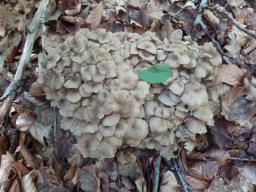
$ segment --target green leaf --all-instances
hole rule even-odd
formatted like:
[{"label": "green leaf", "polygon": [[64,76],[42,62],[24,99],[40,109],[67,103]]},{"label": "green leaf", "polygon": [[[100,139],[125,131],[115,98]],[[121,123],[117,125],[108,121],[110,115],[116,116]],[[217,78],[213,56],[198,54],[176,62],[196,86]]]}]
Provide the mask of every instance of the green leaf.
[{"label": "green leaf", "polygon": [[139,79],[149,83],[161,83],[167,80],[171,75],[171,70],[169,66],[165,64],[154,64],[149,68],[145,70],[139,71],[138,74]]}]

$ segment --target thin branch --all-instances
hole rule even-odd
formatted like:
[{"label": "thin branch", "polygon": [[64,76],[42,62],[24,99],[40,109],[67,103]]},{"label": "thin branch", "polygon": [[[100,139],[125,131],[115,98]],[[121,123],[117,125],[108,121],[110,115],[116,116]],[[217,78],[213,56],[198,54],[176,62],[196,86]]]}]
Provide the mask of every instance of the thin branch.
[{"label": "thin branch", "polygon": [[256,159],[249,157],[229,157],[229,160],[238,161],[243,161],[256,162]]},{"label": "thin branch", "polygon": [[171,162],[176,174],[176,176],[177,176],[180,183],[182,187],[183,191],[184,192],[189,192],[189,189],[187,184],[182,173],[181,172],[181,171],[176,159],[171,159]]},{"label": "thin branch", "polygon": [[160,171],[161,159],[161,155],[158,155],[154,160],[153,164],[154,166],[154,171],[153,186],[153,192],[158,192],[159,186],[159,179]]},{"label": "thin branch", "polygon": [[45,13],[46,7],[49,1],[50,0],[42,0],[34,17],[31,23],[28,28],[26,41],[23,50],[23,52],[20,59],[19,64],[17,69],[13,80],[7,88],[0,100],[4,100],[0,109],[0,126],[2,126],[2,124],[6,115],[10,109],[13,101],[14,100],[16,96],[16,92],[22,80],[26,67],[29,63],[30,62],[30,58],[35,40],[39,29],[41,15]]},{"label": "thin branch", "polygon": [[[199,6],[199,7],[195,20],[193,24],[193,26],[199,25],[201,26],[203,30],[207,30],[207,26],[204,24],[202,16],[205,8],[207,8],[208,0],[201,0]],[[195,35],[193,31],[192,30],[192,35],[191,33],[192,39],[194,39]]]},{"label": "thin branch", "polygon": [[240,30],[244,32],[252,37],[256,39],[256,31],[250,30],[245,28],[244,25],[239,22],[235,19],[234,18],[234,17],[221,6],[220,5],[216,5],[215,7],[218,12],[225,14],[232,23]]}]

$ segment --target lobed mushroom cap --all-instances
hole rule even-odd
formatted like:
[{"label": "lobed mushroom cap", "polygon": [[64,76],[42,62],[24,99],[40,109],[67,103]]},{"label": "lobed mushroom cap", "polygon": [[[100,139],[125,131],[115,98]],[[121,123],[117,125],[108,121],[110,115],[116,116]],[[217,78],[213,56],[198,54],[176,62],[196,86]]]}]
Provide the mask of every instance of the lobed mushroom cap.
[{"label": "lobed mushroom cap", "polygon": [[[52,105],[58,107],[62,118],[61,128],[71,131],[76,136],[77,142],[73,147],[85,157],[93,157],[112,158],[122,146],[128,146],[161,150],[162,155],[169,158],[173,157],[173,153],[177,148],[177,142],[183,142],[187,150],[191,151],[194,147],[195,134],[205,134],[206,126],[213,126],[213,113],[207,88],[205,81],[214,79],[216,75],[216,69],[221,63],[221,57],[211,43],[207,43],[201,46],[194,42],[189,37],[183,38],[182,30],[178,29],[168,34],[167,39],[161,41],[152,33],[139,34],[122,32],[116,33],[109,32],[104,29],[96,29],[95,31],[79,30],[73,35],[69,35],[62,39],[51,40],[46,49],[48,53],[47,60],[45,67],[46,73],[40,78],[47,99],[51,100]],[[138,80],[138,71],[144,70],[157,63],[167,64],[171,70],[171,76],[161,84],[151,84]]]}]

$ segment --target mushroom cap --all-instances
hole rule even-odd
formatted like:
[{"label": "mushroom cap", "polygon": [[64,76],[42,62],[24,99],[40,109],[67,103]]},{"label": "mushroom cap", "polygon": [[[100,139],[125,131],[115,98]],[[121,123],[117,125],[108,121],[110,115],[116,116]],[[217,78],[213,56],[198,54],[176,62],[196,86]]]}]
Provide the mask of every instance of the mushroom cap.
[{"label": "mushroom cap", "polygon": [[170,90],[175,94],[179,96],[181,96],[183,94],[185,87],[184,83],[181,81],[176,81],[172,83],[171,84],[168,88],[170,89],[168,90]]},{"label": "mushroom cap", "polygon": [[188,130],[193,133],[198,134],[203,134],[207,132],[207,130],[205,124],[201,121],[195,118],[191,117],[189,119],[188,117],[185,121],[185,124]]},{"label": "mushroom cap", "polygon": [[135,97],[141,100],[146,98],[149,93],[150,85],[148,83],[141,81],[140,80],[137,84],[135,91],[134,89],[135,93]]},{"label": "mushroom cap", "polygon": [[148,125],[147,121],[146,121],[142,119],[137,118],[135,119],[134,120],[134,121],[132,125],[132,128],[128,130],[126,137],[130,139],[139,140],[141,140],[147,136],[148,132]]},{"label": "mushroom cap", "polygon": [[165,105],[170,106],[174,106],[175,104],[175,103],[169,95],[169,92],[168,91],[164,91],[158,96],[158,100]]},{"label": "mushroom cap", "polygon": [[104,137],[100,144],[98,148],[99,154],[100,152],[100,156],[107,158],[113,158],[115,155],[119,146],[121,146],[122,142],[123,141],[119,138],[115,137]]},{"label": "mushroom cap", "polygon": [[201,84],[197,83],[188,83],[185,85],[185,89],[183,94],[181,97],[182,102],[190,107],[197,107],[205,104],[208,103],[208,95],[205,86]]},{"label": "mushroom cap", "polygon": [[150,53],[145,51],[146,50],[139,50],[139,56],[143,59],[147,61],[153,61],[155,58],[155,56]]},{"label": "mushroom cap", "polygon": [[162,50],[157,50],[157,54],[156,52],[157,55],[157,59],[160,61],[162,61],[166,59],[167,58],[167,54]]},{"label": "mushroom cap", "polygon": [[161,133],[165,132],[168,128],[168,121],[164,119],[157,117],[152,117],[149,119],[149,123],[150,131],[153,132]]},{"label": "mushroom cap", "polygon": [[119,82],[120,80],[120,87],[124,89],[131,90],[135,89],[136,86],[138,82],[138,76],[132,71],[128,71],[125,73],[120,75]]},{"label": "mushroom cap", "polygon": [[212,126],[213,126],[214,122],[213,119],[213,115],[214,117],[212,110],[211,110],[209,105],[207,104],[205,105],[203,105],[201,106],[192,113],[195,118],[196,116],[196,118],[205,122],[206,122],[207,125]]},{"label": "mushroom cap", "polygon": [[120,119],[120,115],[118,114],[112,114],[108,116],[107,116],[102,120],[102,124],[104,127],[109,126],[114,126],[118,123]]},{"label": "mushroom cap", "polygon": [[49,69],[54,68],[59,60],[60,60],[61,56],[57,53],[56,52],[52,52],[48,54],[47,57],[47,67],[46,65],[47,69]]},{"label": "mushroom cap", "polygon": [[108,137],[113,136],[116,130],[116,126],[107,126],[99,125],[98,127],[100,134],[104,137]]},{"label": "mushroom cap", "polygon": [[69,91],[65,94],[67,95],[65,96],[68,101],[72,103],[76,103],[76,102],[80,101],[81,97],[79,93],[80,92],[73,91]]},{"label": "mushroom cap", "polygon": [[145,112],[146,116],[149,117],[155,114],[155,111],[158,106],[158,103],[155,101],[149,101],[144,104]]},{"label": "mushroom cap", "polygon": [[81,83],[81,80],[77,78],[70,78],[72,79],[68,79],[64,84],[64,87],[67,88],[79,88]]},{"label": "mushroom cap", "polygon": [[141,41],[143,42],[139,42],[137,45],[137,48],[140,49],[144,50],[152,54],[156,54],[157,50],[157,49],[154,43],[153,43],[149,41]]}]

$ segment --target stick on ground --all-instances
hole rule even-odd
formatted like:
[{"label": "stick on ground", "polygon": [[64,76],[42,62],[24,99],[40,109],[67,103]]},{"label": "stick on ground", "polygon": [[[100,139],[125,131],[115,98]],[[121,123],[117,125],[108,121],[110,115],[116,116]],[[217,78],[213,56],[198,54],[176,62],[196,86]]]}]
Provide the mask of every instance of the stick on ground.
[{"label": "stick on ground", "polygon": [[220,6],[221,5],[216,5],[216,7],[215,7],[218,12],[221,13],[222,13],[227,16],[230,21],[240,30],[244,32],[252,37],[256,39],[256,31],[250,30],[245,28],[244,25],[239,22],[234,18],[233,18],[232,14],[226,11],[225,8]]},{"label": "stick on ground", "polygon": [[161,155],[158,155],[154,160],[153,164],[154,168],[154,172],[153,185],[153,192],[158,192],[159,186],[160,169],[161,161]]}]

